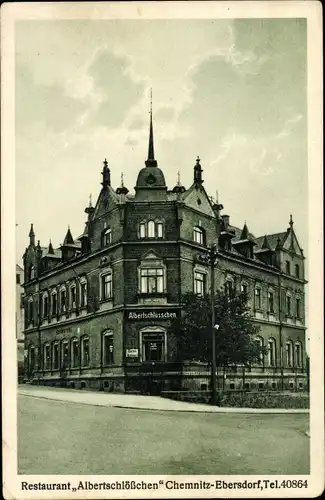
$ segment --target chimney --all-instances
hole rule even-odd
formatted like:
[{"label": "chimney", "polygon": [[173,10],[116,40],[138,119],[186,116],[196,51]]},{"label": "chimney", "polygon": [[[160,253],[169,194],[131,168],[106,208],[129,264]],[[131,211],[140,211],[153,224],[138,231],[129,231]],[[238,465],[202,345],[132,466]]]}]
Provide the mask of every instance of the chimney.
[{"label": "chimney", "polygon": [[230,219],[229,215],[222,215],[222,218],[226,227],[230,226],[229,225],[229,219]]}]

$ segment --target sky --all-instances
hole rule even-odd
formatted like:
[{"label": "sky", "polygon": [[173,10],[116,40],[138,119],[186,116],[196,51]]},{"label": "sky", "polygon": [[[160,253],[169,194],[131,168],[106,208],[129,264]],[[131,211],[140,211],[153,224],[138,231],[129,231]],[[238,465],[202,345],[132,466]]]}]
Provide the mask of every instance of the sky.
[{"label": "sky", "polygon": [[43,247],[51,240],[55,248],[62,243],[69,224],[75,239],[83,232],[90,192],[94,205],[100,192],[102,162],[107,157],[113,187],[118,188],[123,171],[125,184],[131,192],[147,155],[150,87],[153,93],[153,115],[156,158],[171,190],[176,183],[178,169],[183,186],[190,187],[196,157],[200,155],[205,187],[209,195],[217,196],[232,224],[242,228],[246,220],[249,230],[256,236],[285,231],[292,213],[300,245],[307,256],[307,97],[306,93],[307,63],[306,19],[240,19],[162,20],[31,20],[17,21],[15,25],[15,104],[16,124],[15,137],[16,189],[16,259],[21,265],[31,222]]}]

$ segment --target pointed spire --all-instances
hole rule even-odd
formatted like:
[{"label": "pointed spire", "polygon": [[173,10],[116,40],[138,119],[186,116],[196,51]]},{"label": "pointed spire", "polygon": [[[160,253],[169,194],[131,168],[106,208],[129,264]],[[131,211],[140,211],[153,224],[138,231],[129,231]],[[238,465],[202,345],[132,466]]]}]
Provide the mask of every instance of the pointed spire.
[{"label": "pointed spire", "polygon": [[89,197],[89,208],[92,208],[92,195],[90,192]]},{"label": "pointed spire", "polygon": [[240,240],[247,240],[249,235],[248,226],[247,228],[246,220],[241,234]]},{"label": "pointed spire", "polygon": [[48,254],[54,255],[54,250],[50,239],[48,250]]},{"label": "pointed spire", "polygon": [[291,215],[290,213],[290,218],[289,223],[291,230],[293,226],[293,224],[292,213]]},{"label": "pointed spire", "polygon": [[153,127],[152,106],[152,89],[150,89],[150,117],[149,134],[148,155],[148,157],[145,163],[147,167],[152,167],[157,166],[157,161],[155,160],[154,149],[154,140]]},{"label": "pointed spire", "polygon": [[177,174],[177,185],[180,186],[181,186],[180,177],[180,172],[178,169]]},{"label": "pointed spire", "polygon": [[69,245],[74,244],[74,241],[71,233],[70,226],[68,226],[68,229],[64,240],[63,245]]},{"label": "pointed spire", "polygon": [[261,248],[264,249],[271,249],[267,238],[267,235],[265,235],[263,241]]},{"label": "pointed spire", "polygon": [[33,227],[33,223],[31,223],[30,232],[29,231],[30,244],[31,246],[35,246],[35,235]]},{"label": "pointed spire", "polygon": [[104,167],[102,173],[103,178],[102,183],[103,187],[106,188],[111,185],[110,170],[108,167],[108,163],[106,157],[103,163]]},{"label": "pointed spire", "polygon": [[203,169],[202,169],[199,156],[197,156],[196,163],[196,164],[194,167],[194,183],[198,185],[200,185],[204,182],[202,176]]}]

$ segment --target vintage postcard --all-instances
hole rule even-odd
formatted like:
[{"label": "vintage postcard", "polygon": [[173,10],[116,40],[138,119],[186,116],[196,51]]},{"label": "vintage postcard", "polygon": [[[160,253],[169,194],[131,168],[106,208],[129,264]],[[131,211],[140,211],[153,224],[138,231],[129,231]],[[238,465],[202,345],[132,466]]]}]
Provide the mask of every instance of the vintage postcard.
[{"label": "vintage postcard", "polygon": [[317,497],[324,489],[322,130],[322,16],[319,2],[201,2],[130,2],[4,3],[1,10],[2,214],[2,288],[3,494],[6,499],[27,499]]}]

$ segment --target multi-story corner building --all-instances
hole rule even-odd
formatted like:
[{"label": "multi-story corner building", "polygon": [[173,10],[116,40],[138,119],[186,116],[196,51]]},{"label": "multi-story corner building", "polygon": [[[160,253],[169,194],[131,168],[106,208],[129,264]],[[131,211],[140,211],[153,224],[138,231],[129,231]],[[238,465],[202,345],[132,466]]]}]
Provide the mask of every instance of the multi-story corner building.
[{"label": "multi-story corner building", "polygon": [[16,263],[16,308],[15,315],[16,331],[17,353],[17,361],[18,375],[19,379],[23,378],[24,372],[24,334],[23,334],[25,326],[24,323],[24,305],[23,294],[24,290],[23,286],[24,276],[24,270]]},{"label": "multi-story corner building", "polygon": [[24,255],[25,283],[25,348],[28,353],[27,376],[44,384],[63,384],[73,387],[89,387],[111,390],[147,390],[153,378],[159,382],[157,387],[173,387],[176,363],[180,358],[175,337],[170,330],[171,322],[181,314],[179,297],[186,292],[208,293],[210,288],[209,266],[202,263],[199,257],[218,240],[219,254],[215,275],[215,287],[236,286],[247,292],[253,320],[261,326],[257,341],[269,348],[268,353],[245,377],[233,377],[229,388],[265,387],[265,381],[274,388],[301,389],[305,388],[305,335],[304,256],[296,237],[291,216],[288,228],[276,234],[255,237],[249,232],[246,224],[240,229],[232,225],[229,216],[219,214],[222,206],[212,202],[203,186],[203,173],[199,157],[194,167],[192,185],[187,189],[179,182],[170,190],[154,156],[153,129],[151,116],[148,158],[138,175],[134,195],[122,183],[116,190],[111,184],[110,170],[105,159],[102,174],[102,186],[95,206],[88,206],[85,210],[87,217],[83,234],[74,240],[69,227],[61,248],[54,249],[51,242],[47,248],[36,243],[32,224],[29,235],[29,245]]}]

